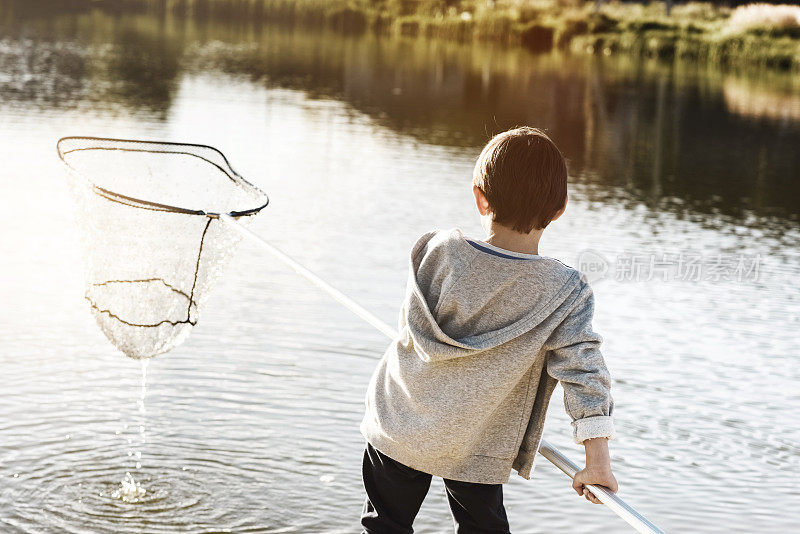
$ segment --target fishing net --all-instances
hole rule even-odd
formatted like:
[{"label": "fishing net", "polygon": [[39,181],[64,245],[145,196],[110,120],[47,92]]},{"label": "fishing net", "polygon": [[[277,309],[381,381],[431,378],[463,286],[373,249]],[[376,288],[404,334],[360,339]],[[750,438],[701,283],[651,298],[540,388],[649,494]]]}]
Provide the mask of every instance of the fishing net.
[{"label": "fishing net", "polygon": [[185,340],[198,319],[200,309],[216,280],[220,277],[240,240],[240,234],[220,219],[219,214],[228,214],[244,224],[268,204],[267,195],[235,173],[221,152],[209,146],[176,143],[77,137],[67,137],[57,141],[58,152],[71,177],[70,188],[76,203],[85,256],[86,299],[99,326],[107,338],[126,355],[134,359],[148,358],[170,350]]}]

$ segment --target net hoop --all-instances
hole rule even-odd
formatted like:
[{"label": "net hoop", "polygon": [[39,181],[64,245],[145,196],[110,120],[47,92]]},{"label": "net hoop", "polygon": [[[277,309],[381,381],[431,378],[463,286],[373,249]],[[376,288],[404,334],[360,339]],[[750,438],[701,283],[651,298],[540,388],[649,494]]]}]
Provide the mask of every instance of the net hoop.
[{"label": "net hoop", "polygon": [[[58,140],[56,146],[60,160],[66,167],[70,175],[85,182],[90,185],[94,193],[108,200],[136,208],[149,210],[201,216],[212,218],[219,218],[220,213],[189,209],[127,196],[102,187],[96,184],[88,177],[73,167],[67,160],[66,155],[73,152],[89,150],[100,150],[153,153],[168,153],[194,157],[198,158],[215,167],[223,173],[233,182],[239,186],[252,191],[264,198],[263,204],[244,210],[230,212],[226,214],[235,218],[255,215],[268,205],[269,199],[267,195],[257,187],[246,180],[234,170],[227,159],[221,151],[209,145],[164,141],[140,140],[83,136],[67,136]],[[146,146],[150,145],[154,149],[93,146],[82,147],[65,150],[63,145],[72,141],[79,141],[105,143],[127,143]],[[216,152],[224,163],[225,167],[199,155],[191,152],[178,150],[180,147],[193,147]],[[164,146],[175,147],[177,150],[156,150],[156,146]]]},{"label": "net hoop", "polygon": [[55,147],[68,175],[84,252],[85,298],[101,331],[114,346],[129,357],[136,359],[150,358],[176,347],[186,340],[198,320],[200,309],[234,253],[241,236],[221,221],[232,216],[247,225],[268,203],[267,195],[236,172],[221,151],[209,145],[163,141],[81,136],[70,136],[59,139]]}]

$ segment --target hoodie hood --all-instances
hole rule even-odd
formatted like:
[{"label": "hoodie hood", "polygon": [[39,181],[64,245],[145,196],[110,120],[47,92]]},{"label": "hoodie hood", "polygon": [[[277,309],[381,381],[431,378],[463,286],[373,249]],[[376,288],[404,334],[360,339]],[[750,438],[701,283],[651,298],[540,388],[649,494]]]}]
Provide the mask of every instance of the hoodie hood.
[{"label": "hoodie hood", "polygon": [[484,250],[474,247],[459,229],[426,233],[416,243],[411,252],[408,288],[403,310],[406,326],[401,336],[412,342],[414,349],[423,361],[439,361],[463,357],[494,348],[530,331],[549,318],[562,306],[569,305],[580,294],[581,276],[578,271],[553,258],[512,252],[478,243]]}]

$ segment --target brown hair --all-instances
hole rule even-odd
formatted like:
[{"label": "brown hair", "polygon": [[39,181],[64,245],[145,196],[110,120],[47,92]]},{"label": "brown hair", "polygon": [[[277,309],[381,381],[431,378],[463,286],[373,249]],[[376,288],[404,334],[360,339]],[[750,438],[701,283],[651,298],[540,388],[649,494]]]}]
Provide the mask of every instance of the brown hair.
[{"label": "brown hair", "polygon": [[567,191],[567,173],[565,160],[553,141],[540,129],[528,127],[520,127],[496,135],[486,145],[479,156],[474,169],[473,182],[486,196],[492,212],[494,221],[521,233],[530,233],[534,228],[543,229],[549,224],[558,211],[564,207]]}]

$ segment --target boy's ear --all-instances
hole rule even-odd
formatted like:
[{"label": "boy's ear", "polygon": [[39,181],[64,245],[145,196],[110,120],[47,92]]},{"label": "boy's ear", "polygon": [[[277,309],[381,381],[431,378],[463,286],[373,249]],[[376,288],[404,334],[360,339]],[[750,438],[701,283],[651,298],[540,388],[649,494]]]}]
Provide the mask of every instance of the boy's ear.
[{"label": "boy's ear", "polygon": [[477,208],[481,216],[485,216],[492,212],[491,211],[488,200],[483,192],[477,185],[473,185],[473,191],[475,198]]}]

